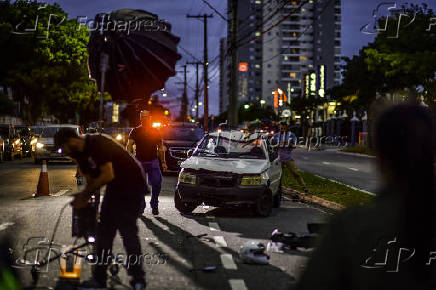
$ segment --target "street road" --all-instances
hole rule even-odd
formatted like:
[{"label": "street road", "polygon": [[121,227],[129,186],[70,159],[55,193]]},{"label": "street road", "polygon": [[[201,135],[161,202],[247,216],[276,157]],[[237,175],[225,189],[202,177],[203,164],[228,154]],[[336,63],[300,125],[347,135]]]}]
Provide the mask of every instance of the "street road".
[{"label": "street road", "polygon": [[[165,177],[160,202],[160,216],[153,217],[148,206],[145,216],[138,222],[140,238],[144,255],[148,253],[144,267],[147,274],[148,289],[289,289],[293,285],[303,269],[309,252],[304,250],[284,253],[270,253],[270,265],[264,266],[243,264],[238,257],[238,251],[245,242],[254,239],[267,244],[272,231],[277,227],[282,231],[307,232],[306,223],[324,221],[331,215],[322,209],[285,200],[282,208],[274,210],[272,216],[267,218],[258,218],[252,215],[251,210],[241,209],[234,210],[198,207],[192,215],[183,216],[174,209],[173,196],[177,178],[175,174]],[[71,194],[77,190],[74,177],[75,165],[62,163],[48,165],[48,171],[51,193],[55,196],[31,198],[36,189],[40,168],[27,159],[0,164],[0,235],[5,234],[11,238],[15,257],[22,255],[24,242],[31,237],[43,237],[34,242],[50,237],[62,207],[71,201]],[[61,219],[54,241],[60,245],[70,245],[75,241],[71,236],[71,210],[68,206]],[[54,287],[59,271],[58,263],[53,263],[46,273],[41,273],[38,287]],[[25,287],[31,283],[30,268],[18,269]],[[124,253],[121,240],[117,235],[113,249],[114,253]],[[83,268],[82,279],[90,278],[90,267],[86,262]],[[121,284],[128,285],[128,278],[123,268],[119,275]],[[204,266],[216,266],[216,270],[211,272],[200,271]],[[310,166],[310,161],[300,162],[302,166]],[[206,234],[202,239],[194,236]],[[300,156],[312,156],[313,152]],[[118,285],[116,289],[126,289]]]},{"label": "street road", "polygon": [[371,158],[364,156],[355,156],[338,153],[337,150],[311,151],[308,151],[298,148],[294,152],[294,158],[298,169],[312,173],[327,178],[338,181],[345,184],[374,193],[376,193],[379,184],[378,181],[379,179],[375,165],[375,158]]}]

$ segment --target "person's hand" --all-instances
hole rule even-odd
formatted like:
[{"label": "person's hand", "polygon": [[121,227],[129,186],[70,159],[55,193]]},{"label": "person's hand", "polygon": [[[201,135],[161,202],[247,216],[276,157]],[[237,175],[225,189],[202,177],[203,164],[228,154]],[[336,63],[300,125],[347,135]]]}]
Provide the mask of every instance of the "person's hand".
[{"label": "person's hand", "polygon": [[85,208],[87,205],[90,198],[85,193],[81,192],[77,194],[76,194],[71,204],[74,207],[72,208],[78,209]]},{"label": "person's hand", "polygon": [[166,163],[162,163],[162,170],[164,171],[168,170],[168,167]]}]

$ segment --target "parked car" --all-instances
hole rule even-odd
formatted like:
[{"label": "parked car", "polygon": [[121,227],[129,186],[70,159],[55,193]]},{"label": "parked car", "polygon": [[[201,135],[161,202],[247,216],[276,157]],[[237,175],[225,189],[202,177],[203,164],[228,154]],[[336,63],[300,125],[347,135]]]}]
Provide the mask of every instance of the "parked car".
[{"label": "parked car", "polygon": [[14,129],[13,125],[7,124],[0,124],[0,132],[1,140],[2,138],[4,144],[3,157],[4,160],[12,160],[16,158],[17,157],[22,157],[22,144],[18,132]]},{"label": "parked car", "polygon": [[34,135],[32,130],[30,127],[23,125],[17,125],[16,127],[15,125],[15,130],[19,135],[21,140],[23,156],[30,157],[33,153],[35,151],[37,139]]},{"label": "parked car", "polygon": [[282,170],[277,151],[268,145],[264,135],[243,133],[236,131],[228,131],[226,132],[217,132],[206,135],[201,141],[196,148],[189,151],[187,159],[181,163],[181,171],[179,175],[174,198],[176,207],[180,212],[185,214],[190,213],[199,205],[203,203],[207,205],[219,207],[247,206],[252,207],[259,216],[269,216],[273,207],[280,207],[281,197],[280,183]]},{"label": "parked car", "polygon": [[169,123],[166,127],[162,128],[162,136],[165,152],[165,158],[168,170],[175,171],[180,171],[180,164],[187,158],[187,154],[188,150],[195,147],[199,140],[203,137],[204,133],[203,129],[199,128],[196,124],[185,122],[175,122],[173,123]]},{"label": "parked car", "polygon": [[74,128],[80,135],[80,127],[76,125],[66,124],[55,124],[53,125],[48,125],[44,127],[39,137],[36,145],[36,149],[34,157],[35,164],[39,164],[43,160],[62,160],[69,161],[71,160],[68,156],[64,155],[60,148],[55,148],[54,143],[54,136],[57,131],[61,128],[66,127]]}]

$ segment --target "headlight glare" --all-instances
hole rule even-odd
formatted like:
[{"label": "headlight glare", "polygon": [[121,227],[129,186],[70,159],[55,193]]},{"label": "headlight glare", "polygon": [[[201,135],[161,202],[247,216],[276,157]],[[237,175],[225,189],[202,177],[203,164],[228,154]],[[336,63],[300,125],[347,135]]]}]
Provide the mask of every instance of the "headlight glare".
[{"label": "headlight glare", "polygon": [[116,136],[116,140],[120,141],[121,139],[122,141],[122,136],[123,135],[119,134]]},{"label": "headlight glare", "polygon": [[38,142],[36,145],[36,147],[40,149],[44,147],[44,144]]}]

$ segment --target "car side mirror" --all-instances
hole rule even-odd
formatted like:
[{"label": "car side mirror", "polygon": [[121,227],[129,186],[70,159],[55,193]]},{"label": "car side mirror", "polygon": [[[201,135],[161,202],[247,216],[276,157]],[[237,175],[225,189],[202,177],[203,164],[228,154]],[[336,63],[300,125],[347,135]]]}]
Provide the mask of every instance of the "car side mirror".
[{"label": "car side mirror", "polygon": [[189,149],[186,154],[187,154],[187,156],[188,158],[192,156],[194,151],[194,149]]}]

